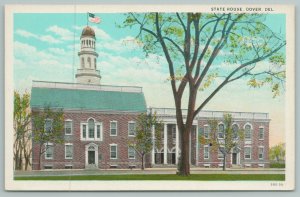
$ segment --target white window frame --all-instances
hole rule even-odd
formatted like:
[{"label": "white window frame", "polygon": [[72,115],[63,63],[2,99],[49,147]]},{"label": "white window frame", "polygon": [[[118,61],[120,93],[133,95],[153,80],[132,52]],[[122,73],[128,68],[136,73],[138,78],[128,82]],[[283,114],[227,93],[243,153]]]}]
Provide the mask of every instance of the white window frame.
[{"label": "white window frame", "polygon": [[176,144],[176,126],[177,126],[176,124],[174,128],[174,125],[172,125],[171,133],[172,135],[172,143],[175,144]]},{"label": "white window frame", "polygon": [[[128,136],[133,137],[135,137],[136,133],[136,122],[134,121],[129,121],[128,124]],[[130,134],[130,124],[134,124],[134,134],[132,134],[134,135]]]},{"label": "white window frame", "polygon": [[[245,140],[252,140],[253,130],[252,124],[248,123],[247,122],[244,126],[245,133],[244,137],[245,135],[244,139],[245,137]],[[250,138],[246,138],[246,126],[250,126]]]},{"label": "white window frame", "polygon": [[[68,119],[64,121],[64,127],[65,135],[72,135],[73,133],[73,121],[70,119]],[[66,131],[66,124],[67,122],[71,122],[71,133],[67,134]]]},{"label": "white window frame", "polygon": [[[93,118],[89,117],[91,118],[88,118],[86,122],[81,122],[80,125],[80,137],[81,141],[103,141],[103,129],[102,122],[98,122]],[[88,121],[91,119],[95,120],[94,121],[94,138],[90,138],[89,135]],[[86,128],[86,135],[84,139],[83,135],[83,129],[84,125]],[[100,135],[98,138],[97,133],[97,127],[100,126]]]},{"label": "white window frame", "polygon": [[[118,134],[118,121],[112,120],[114,121],[110,121],[110,132],[110,136],[117,136]],[[111,130],[112,132],[112,124],[111,126],[112,123],[116,123],[116,127],[115,130],[116,128],[116,133],[112,135]]]},{"label": "white window frame", "polygon": [[[250,146],[245,146],[244,149],[244,159],[247,160],[251,160],[252,156],[252,147]],[[251,158],[246,158],[246,150],[245,152],[246,148],[249,148],[250,150],[250,155],[249,153],[250,157]]]},{"label": "white window frame", "polygon": [[[209,139],[210,137],[210,128],[208,124],[207,124],[203,126],[203,133],[204,139]],[[206,136],[207,133],[207,138]]]},{"label": "white window frame", "polygon": [[[238,135],[240,127],[239,126],[237,123],[233,123],[232,126],[232,131],[233,139],[235,140],[239,138],[239,135]],[[236,137],[234,137],[234,129],[233,128],[236,124],[238,131],[237,129]]]},{"label": "white window frame", "polygon": [[[45,150],[44,155],[45,153],[45,159],[48,160],[52,160],[54,157],[54,147],[53,143],[45,143],[44,146],[45,146]],[[52,150],[53,148],[52,153],[52,157],[47,157],[47,150],[48,150],[47,146],[52,146]]]},{"label": "white window frame", "polygon": [[[136,152],[134,148],[135,147],[129,146],[128,147],[128,159],[135,159]],[[133,157],[130,157],[130,149],[134,150],[133,151]]]},{"label": "white window frame", "polygon": [[[209,151],[209,146],[207,145],[205,145],[203,149],[203,158],[205,159],[209,159],[210,156]],[[206,156],[205,152],[206,153],[205,151],[207,147],[207,157],[204,156]]]},{"label": "white window frame", "polygon": [[[258,133],[259,137],[258,135],[259,140],[264,140],[265,134],[265,130],[263,126],[260,126],[259,129],[259,135]],[[262,134],[262,138],[260,138],[260,132],[262,128],[263,133]]]},{"label": "white window frame", "polygon": [[[118,159],[118,145],[116,144],[110,144],[110,159],[115,159],[113,160]],[[112,150],[111,152],[111,147],[116,147],[116,158],[112,158],[111,156]]]},{"label": "white window frame", "polygon": [[[264,154],[265,156],[264,151],[264,147],[263,146],[259,146],[258,149],[258,159],[260,160],[264,160]],[[260,151],[262,148],[262,158],[260,158]]]},{"label": "white window frame", "polygon": [[[98,122],[96,122],[95,125],[95,141],[102,141],[103,139],[103,138],[102,123]],[[97,130],[99,125],[100,129],[100,134],[98,138],[98,130]]]},{"label": "white window frame", "polygon": [[[216,129],[218,129],[218,133],[217,138],[220,139],[225,139],[225,124],[222,122],[218,124],[218,128]],[[223,131],[223,137],[221,138],[219,137],[219,133],[222,133],[220,132],[219,131],[219,126],[222,125],[223,125],[224,130]]]},{"label": "white window frame", "polygon": [[[65,143],[65,159],[73,159],[74,152],[73,145],[72,143]],[[72,148],[72,157],[71,158],[67,157],[67,146],[71,146]]]}]

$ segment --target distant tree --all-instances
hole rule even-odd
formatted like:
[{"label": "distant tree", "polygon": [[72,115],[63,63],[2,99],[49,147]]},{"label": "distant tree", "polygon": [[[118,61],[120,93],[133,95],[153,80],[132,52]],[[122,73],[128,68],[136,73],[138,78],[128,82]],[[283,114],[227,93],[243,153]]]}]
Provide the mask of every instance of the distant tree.
[{"label": "distant tree", "polygon": [[218,153],[220,152],[223,156],[223,169],[225,172],[226,168],[226,161],[227,155],[231,154],[233,149],[238,147],[244,137],[244,133],[243,130],[240,130],[237,125],[233,124],[232,120],[232,116],[229,114],[225,114],[223,118],[223,124],[218,124],[218,120],[214,119],[209,121],[208,129],[207,131],[203,131],[201,135],[200,136],[200,140],[202,144],[208,144],[213,152]]},{"label": "distant tree", "polygon": [[[191,132],[193,120],[199,113],[223,88],[243,78],[247,85],[254,88],[258,88],[265,85],[269,85],[274,97],[280,94],[281,87],[284,87],[285,77],[285,48],[286,42],[284,34],[274,32],[266,21],[266,15],[262,14],[228,13],[190,13],[186,12],[174,13],[153,12],[151,13],[127,13],[124,21],[122,27],[137,27],[137,38],[141,42],[146,55],[151,54],[156,54],[165,57],[169,73],[170,84],[176,109],[176,116],[179,133],[182,139],[180,146],[181,154],[179,175],[187,176],[190,174],[189,153],[189,149],[190,145],[189,136]],[[186,117],[182,111],[183,107],[187,109]],[[268,64],[268,66],[262,66],[258,64],[260,62]],[[185,98],[189,102],[184,106],[183,101]],[[199,94],[203,90],[208,94]],[[196,102],[198,98],[200,102]]]},{"label": "distant tree", "polygon": [[[161,137],[162,125],[159,121],[156,115],[151,113],[145,114],[147,113],[143,113],[139,115],[137,119],[135,132],[135,136],[133,140],[129,142],[129,146],[133,147],[136,152],[138,153],[141,158],[141,168],[143,171],[145,167],[144,162],[145,164],[145,156],[152,151],[153,147],[154,146],[159,148],[161,144]],[[152,129],[154,129],[155,127],[155,131],[154,135],[155,139],[153,139],[152,133]]]},{"label": "distant tree", "polygon": [[[31,132],[30,125],[31,115],[29,106],[30,104],[30,94],[26,92],[22,95],[16,91],[14,91],[14,124],[13,122],[14,128],[14,166],[15,170],[22,170],[23,168],[23,162],[25,165],[24,169],[27,170],[30,165],[31,149]],[[25,161],[22,160],[24,159]]]},{"label": "distant tree", "polygon": [[48,145],[49,143],[53,143],[53,145],[58,144],[62,144],[64,141],[63,133],[64,125],[64,120],[63,111],[62,109],[54,110],[50,109],[50,107],[45,107],[44,110],[38,113],[33,115],[32,119],[32,123],[33,141],[38,144],[39,144],[39,158],[38,162],[39,166],[39,169],[41,169],[41,157],[47,150],[49,146]]},{"label": "distant tree", "polygon": [[269,158],[272,160],[276,160],[277,162],[282,161],[286,160],[285,159],[285,145],[284,143],[280,143],[270,148],[269,153]]}]

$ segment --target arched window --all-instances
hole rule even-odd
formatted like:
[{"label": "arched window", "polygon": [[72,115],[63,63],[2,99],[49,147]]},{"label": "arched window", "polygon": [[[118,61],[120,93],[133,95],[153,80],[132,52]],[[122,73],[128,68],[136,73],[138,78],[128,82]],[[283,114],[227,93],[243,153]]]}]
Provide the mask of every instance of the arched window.
[{"label": "arched window", "polygon": [[93,119],[89,119],[88,122],[88,134],[89,138],[94,138],[95,130],[94,132],[95,127],[95,123]]},{"label": "arched window", "polygon": [[245,124],[245,139],[249,139],[247,140],[251,139],[252,134],[251,125],[247,124],[246,126]]},{"label": "arched window", "polygon": [[237,124],[235,124],[232,126],[233,138],[233,139],[237,139],[238,137],[238,131],[239,129]]},{"label": "arched window", "polygon": [[97,61],[95,57],[94,60],[94,68],[97,69]]},{"label": "arched window", "polygon": [[81,61],[81,67],[84,68],[84,58],[82,56]]},{"label": "arched window", "polygon": [[89,57],[88,56],[87,61],[90,68],[91,68],[91,58]]},{"label": "arched window", "polygon": [[91,40],[89,40],[89,47],[91,47]]},{"label": "arched window", "polygon": [[218,138],[223,139],[225,134],[225,128],[223,123],[222,123],[218,125]]}]

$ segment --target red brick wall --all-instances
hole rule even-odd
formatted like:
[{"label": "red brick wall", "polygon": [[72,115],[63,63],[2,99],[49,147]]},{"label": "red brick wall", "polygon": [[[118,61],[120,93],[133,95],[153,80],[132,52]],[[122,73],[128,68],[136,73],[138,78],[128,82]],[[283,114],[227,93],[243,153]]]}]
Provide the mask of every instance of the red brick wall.
[{"label": "red brick wall", "polygon": [[[246,143],[245,141],[241,141],[240,148],[241,148],[240,155],[240,163],[242,167],[245,167],[245,164],[250,164],[252,168],[253,167],[259,167],[259,164],[264,164],[264,167],[269,167],[269,156],[268,158],[269,150],[269,124],[268,120],[266,121],[261,121],[250,119],[252,120],[237,120],[233,122],[238,124],[240,129],[244,127],[246,123],[250,123],[252,126],[252,140],[251,140]],[[220,164],[224,162],[220,159],[218,159],[217,152],[210,151],[209,155],[210,155],[209,159],[204,159],[204,144],[199,144],[199,159],[198,166],[203,167],[204,167],[204,164],[210,164],[210,167],[218,167],[218,164]],[[246,146],[251,146],[252,150],[251,159],[244,159],[244,147]],[[264,158],[263,160],[259,160],[258,153],[258,147],[263,145],[264,149]],[[204,125],[209,123],[207,119],[202,119],[198,121],[198,126],[203,129]],[[260,127],[263,126],[264,128],[264,139],[262,140],[259,139],[259,127]],[[231,155],[228,155],[226,159],[226,167],[231,167]],[[219,121],[221,122],[221,118]]]},{"label": "red brick wall", "polygon": [[[65,136],[65,143],[73,143],[73,159],[65,160],[65,144],[57,145],[54,146],[54,154],[53,159],[48,159],[46,160],[44,155],[42,155],[41,160],[41,166],[48,165],[52,165],[53,169],[57,169],[64,168],[66,164],[72,164],[74,169],[78,169],[85,168],[85,145],[86,145],[92,142],[98,145],[98,152],[101,156],[101,160],[99,157],[98,167],[102,169],[110,168],[110,165],[118,165],[118,168],[128,168],[130,164],[136,165],[136,167],[140,167],[140,158],[137,152],[135,159],[128,159],[128,139],[133,138],[128,136],[128,121],[135,121],[137,117],[137,114],[111,114],[79,112],[65,112],[65,119],[71,119],[73,122],[73,132],[71,136]],[[102,122],[103,141],[80,141],[80,122],[86,122],[90,118],[94,118],[96,122]],[[33,142],[33,169],[38,169],[38,159],[39,145]],[[113,143],[118,145],[117,151],[118,159],[110,159],[110,144],[114,144]],[[113,120],[117,121],[117,136],[110,136],[110,121],[114,121]],[[37,112],[33,112],[34,116]],[[145,161],[149,161],[148,157]]]}]

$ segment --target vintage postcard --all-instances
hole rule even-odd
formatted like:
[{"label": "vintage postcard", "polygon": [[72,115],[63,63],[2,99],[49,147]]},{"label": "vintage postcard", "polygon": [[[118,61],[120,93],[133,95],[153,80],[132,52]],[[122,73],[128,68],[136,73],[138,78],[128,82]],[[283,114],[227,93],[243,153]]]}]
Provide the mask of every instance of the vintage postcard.
[{"label": "vintage postcard", "polygon": [[6,5],[5,11],[5,190],[119,191],[162,190],[186,191],[199,190],[294,190],[295,183],[295,15],[293,6],[275,5],[198,5],[16,5]]}]

